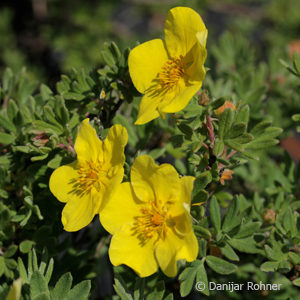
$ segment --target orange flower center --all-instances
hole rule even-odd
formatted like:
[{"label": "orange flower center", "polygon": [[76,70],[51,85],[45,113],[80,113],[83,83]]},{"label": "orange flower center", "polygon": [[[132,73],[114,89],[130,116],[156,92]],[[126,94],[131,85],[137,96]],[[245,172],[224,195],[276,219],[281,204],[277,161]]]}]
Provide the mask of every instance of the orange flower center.
[{"label": "orange flower center", "polygon": [[162,71],[158,73],[158,82],[162,89],[166,89],[168,90],[175,86],[179,80],[179,79],[183,77],[185,68],[185,66],[182,55],[178,58],[175,57],[168,60],[163,66],[161,70]]},{"label": "orange flower center", "polygon": [[79,185],[82,190],[87,191],[91,190],[92,187],[95,187],[99,192],[100,188],[100,180],[104,173],[102,169],[101,165],[99,161],[94,162],[92,161],[86,161],[86,163],[79,168],[78,173],[79,174],[78,181]]},{"label": "orange flower center", "polygon": [[156,235],[159,238],[164,238],[166,232],[167,218],[167,210],[163,207],[159,207],[153,202],[151,202],[149,207],[142,207],[140,211],[142,216],[137,217],[135,225],[135,230],[138,235],[138,237],[143,244],[149,239]]}]

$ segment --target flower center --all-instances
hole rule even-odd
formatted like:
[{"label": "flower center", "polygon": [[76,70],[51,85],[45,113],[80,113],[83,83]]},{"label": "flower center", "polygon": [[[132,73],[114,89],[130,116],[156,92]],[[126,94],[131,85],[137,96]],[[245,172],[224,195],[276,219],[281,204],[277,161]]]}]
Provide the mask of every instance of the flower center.
[{"label": "flower center", "polygon": [[78,173],[79,174],[78,181],[79,184],[81,189],[85,191],[89,191],[93,187],[95,187],[99,192],[100,188],[100,179],[104,172],[103,171],[101,165],[98,160],[97,162],[90,161],[86,161],[86,163],[79,168]]},{"label": "flower center", "polygon": [[146,241],[155,236],[159,239],[160,238],[164,238],[166,233],[167,217],[167,210],[163,207],[159,207],[153,202],[151,202],[149,207],[142,207],[140,211],[142,215],[136,218],[135,226],[135,230],[138,235],[138,237],[143,245]]},{"label": "flower center", "polygon": [[181,54],[179,58],[174,57],[168,60],[163,66],[161,70],[162,71],[158,73],[158,80],[160,85],[162,89],[166,89],[168,90],[175,86],[180,78],[184,76],[185,66],[182,55]]}]

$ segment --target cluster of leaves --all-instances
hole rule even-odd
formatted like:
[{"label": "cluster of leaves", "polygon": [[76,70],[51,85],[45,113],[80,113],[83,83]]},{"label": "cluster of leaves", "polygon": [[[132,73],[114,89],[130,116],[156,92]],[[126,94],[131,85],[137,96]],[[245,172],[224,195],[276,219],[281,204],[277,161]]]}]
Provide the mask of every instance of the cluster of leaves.
[{"label": "cluster of leaves", "polygon": [[[28,265],[26,270],[23,260],[19,257],[18,262],[18,270],[21,278],[16,280],[10,289],[6,284],[2,285],[0,293],[1,299],[18,299],[17,297],[13,298],[12,294],[15,293],[15,295],[20,294],[20,289],[22,284],[24,293],[23,292],[24,299],[37,300],[58,300],[87,299],[90,289],[90,280],[83,281],[75,286],[71,290],[72,282],[72,277],[70,273],[63,274],[53,287],[49,289],[49,282],[50,282],[54,266],[54,260],[51,258],[48,263],[48,257],[46,248],[43,252],[40,264],[39,265],[35,250],[28,252]],[[14,285],[19,280],[21,280],[21,285],[20,284]]]}]

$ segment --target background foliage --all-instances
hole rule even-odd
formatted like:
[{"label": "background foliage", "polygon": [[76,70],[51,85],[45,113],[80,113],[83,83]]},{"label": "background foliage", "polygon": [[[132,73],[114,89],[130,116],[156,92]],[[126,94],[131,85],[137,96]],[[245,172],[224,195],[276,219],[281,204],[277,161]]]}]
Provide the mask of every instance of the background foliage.
[{"label": "background foliage", "polygon": [[[213,300],[217,292],[196,292],[193,287],[196,281],[233,282],[240,283],[251,281],[284,284],[280,291],[260,291],[242,294],[221,292],[223,298],[298,299],[300,282],[300,191],[299,186],[300,168],[277,142],[279,137],[283,146],[287,138],[293,136],[300,124],[300,62],[299,55],[300,2],[295,0],[246,1],[189,1],[188,5],[200,12],[209,31],[207,68],[209,68],[202,90],[183,111],[164,120],[158,119],[144,126],[132,126],[136,119],[140,96],[132,85],[127,68],[128,48],[154,37],[162,36],[163,23],[168,9],[177,5],[183,5],[183,1],[65,1],[27,0],[23,1],[2,1],[0,5],[0,29],[2,41],[0,45],[0,70],[2,79],[0,89],[0,299],[6,299],[12,285],[18,291],[17,278],[22,277],[22,299],[178,299],[185,296],[189,299],[200,299],[210,294]],[[167,162],[174,164],[179,173],[197,177],[192,200],[195,205],[191,208],[200,249],[198,259],[190,264],[181,263],[178,278],[169,279],[158,273],[146,279],[139,279],[130,269],[123,267],[112,268],[107,255],[109,237],[96,218],[89,226],[76,233],[63,232],[60,220],[62,206],[49,191],[48,184],[49,178],[54,169],[75,159],[73,146],[80,121],[86,117],[90,118],[101,137],[105,137],[106,129],[114,123],[124,124],[129,134],[129,141],[126,151],[126,182],[134,158],[141,154],[149,154],[160,163]],[[233,102],[237,110],[226,109],[220,116],[214,113],[226,100]],[[219,181],[226,169],[234,171],[232,179],[223,186]]]}]

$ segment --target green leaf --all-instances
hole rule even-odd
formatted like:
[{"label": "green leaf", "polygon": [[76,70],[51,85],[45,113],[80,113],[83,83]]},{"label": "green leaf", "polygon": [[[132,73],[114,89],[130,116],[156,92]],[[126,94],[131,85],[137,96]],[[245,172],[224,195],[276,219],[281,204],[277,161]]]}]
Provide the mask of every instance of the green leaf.
[{"label": "green leaf", "polygon": [[190,139],[193,133],[193,132],[192,128],[188,125],[184,123],[182,123],[178,125],[179,130],[189,139]]},{"label": "green leaf", "polygon": [[13,256],[16,252],[18,248],[18,246],[16,245],[12,245],[8,247],[4,253],[4,257],[7,258],[9,258]]},{"label": "green leaf", "polygon": [[237,197],[234,197],[234,198],[231,203],[227,212],[225,215],[222,226],[222,230],[223,230],[226,232],[228,232],[240,224],[240,219],[239,215],[238,215],[240,211],[239,202]]},{"label": "green leaf", "polygon": [[293,252],[288,252],[288,255],[290,259],[293,263],[293,264],[298,265],[300,265],[300,255]]},{"label": "green leaf", "polygon": [[234,141],[236,140],[229,139],[225,139],[224,141],[225,145],[239,152],[243,152],[244,151],[244,147],[238,142]]},{"label": "green leaf", "polygon": [[260,267],[260,270],[264,272],[275,272],[278,268],[279,262],[267,261],[268,262],[264,262]]},{"label": "green leaf", "polygon": [[282,273],[288,273],[291,269],[291,265],[288,261],[284,260],[282,261],[280,261],[278,267],[278,271]]},{"label": "green leaf", "polygon": [[18,113],[19,109],[15,101],[11,99],[9,99],[7,107],[7,114],[9,119],[12,120],[15,118]]},{"label": "green leaf", "polygon": [[300,287],[300,278],[296,278],[296,279],[292,281],[293,285]]},{"label": "green leaf", "polygon": [[17,131],[15,126],[14,123],[13,123],[8,119],[4,116],[0,114],[0,127],[2,127],[8,131],[15,133],[17,132],[15,131]]},{"label": "green leaf", "polygon": [[134,300],[143,300],[144,298],[145,279],[143,278],[138,278],[135,283],[134,288]]},{"label": "green leaf", "polygon": [[196,277],[197,271],[201,264],[203,265],[203,262],[198,260],[197,260],[193,262],[192,262],[190,266],[184,269],[184,271],[180,274],[179,279],[181,283],[180,284],[180,295],[183,297],[187,296],[191,291],[193,287],[194,282]]},{"label": "green leaf", "polygon": [[90,280],[85,280],[74,286],[68,294],[67,299],[68,300],[75,300],[73,299],[80,300],[88,300],[91,287],[91,283]]},{"label": "green leaf", "polygon": [[[202,283],[202,286],[204,283],[204,289],[200,291],[202,293],[205,295],[209,296],[210,295],[208,287],[209,286],[208,281],[207,275],[204,264],[204,260],[201,260],[201,264],[199,266],[197,270],[196,278],[197,284]],[[200,292],[198,290],[196,291]]]},{"label": "green leaf", "polygon": [[25,240],[21,242],[19,246],[20,247],[20,251],[23,253],[29,253],[27,252],[31,251],[32,248],[35,243],[34,241],[26,240]]},{"label": "green leaf", "polygon": [[253,237],[253,236],[242,239],[237,239],[233,238],[227,241],[233,248],[241,252],[254,254],[257,253],[261,253],[261,250],[257,248],[256,247],[256,243]]},{"label": "green leaf", "polygon": [[3,256],[0,256],[0,278],[4,272],[6,268],[5,264],[5,260]]},{"label": "green leaf", "polygon": [[247,127],[247,123],[243,122],[236,122],[231,128],[226,138],[233,139],[245,133]]},{"label": "green leaf", "polygon": [[120,297],[123,300],[133,300],[133,299],[124,282],[122,280],[122,284],[116,277],[115,279],[115,284],[113,286],[116,292]]},{"label": "green leaf", "polygon": [[[61,300],[65,299],[71,288],[72,284],[72,277],[70,273],[65,273],[67,274],[62,275],[56,284],[54,288],[51,292],[51,300]],[[78,298],[74,298],[72,299],[76,299]]]},{"label": "green leaf", "polygon": [[212,109],[215,110],[220,107],[225,103],[226,99],[227,98],[222,97],[222,98],[217,99],[211,102],[211,104],[210,104]]},{"label": "green leaf", "polygon": [[246,105],[242,107],[237,113],[236,117],[235,122],[245,122],[247,124],[249,120],[249,118],[250,110],[248,105]]},{"label": "green leaf", "polygon": [[234,238],[240,239],[238,238],[244,238],[252,235],[257,232],[260,227],[262,223],[260,222],[249,222],[245,224],[241,224],[241,226],[239,230],[234,236]]},{"label": "green leaf", "polygon": [[165,289],[164,281],[158,281],[153,289],[146,298],[148,300],[162,300],[164,295]]},{"label": "green leaf", "polygon": [[211,269],[220,274],[228,275],[237,271],[237,266],[222,259],[217,257],[208,255],[206,258],[206,262]]},{"label": "green leaf", "polygon": [[206,228],[205,228],[202,226],[198,225],[194,225],[193,227],[196,233],[196,235],[207,239],[211,238],[212,235],[211,235],[210,231]]},{"label": "green leaf", "polygon": [[223,140],[227,133],[231,127],[231,126],[233,119],[233,111],[229,108],[228,108],[224,110],[224,111],[221,115],[219,121],[219,136],[221,140]]},{"label": "green leaf", "polygon": [[215,196],[213,196],[210,201],[210,218],[213,225],[217,232],[219,232],[221,228],[221,220],[220,209],[218,201]]},{"label": "green leaf", "polygon": [[49,296],[49,292],[47,283],[45,279],[42,274],[38,271],[35,271],[32,275],[30,281],[30,291],[31,299],[33,300],[37,300],[37,297],[41,295],[42,294],[46,294],[44,295]]},{"label": "green leaf", "polygon": [[52,275],[54,263],[54,259],[52,257],[49,262],[47,270],[44,276],[45,276],[45,279],[48,284],[50,280]]},{"label": "green leaf", "polygon": [[13,143],[15,140],[15,136],[13,136],[13,135],[1,132],[0,133],[0,144],[8,145],[9,144]]},{"label": "green leaf", "polygon": [[239,257],[238,256],[233,249],[232,249],[230,245],[226,243],[223,247],[220,248],[223,255],[228,259],[234,261],[239,261]]},{"label": "green leaf", "polygon": [[[29,283],[26,270],[23,262],[21,258],[19,256],[18,261],[18,270],[23,282],[25,283]],[[0,272],[1,274],[1,270]]]}]

